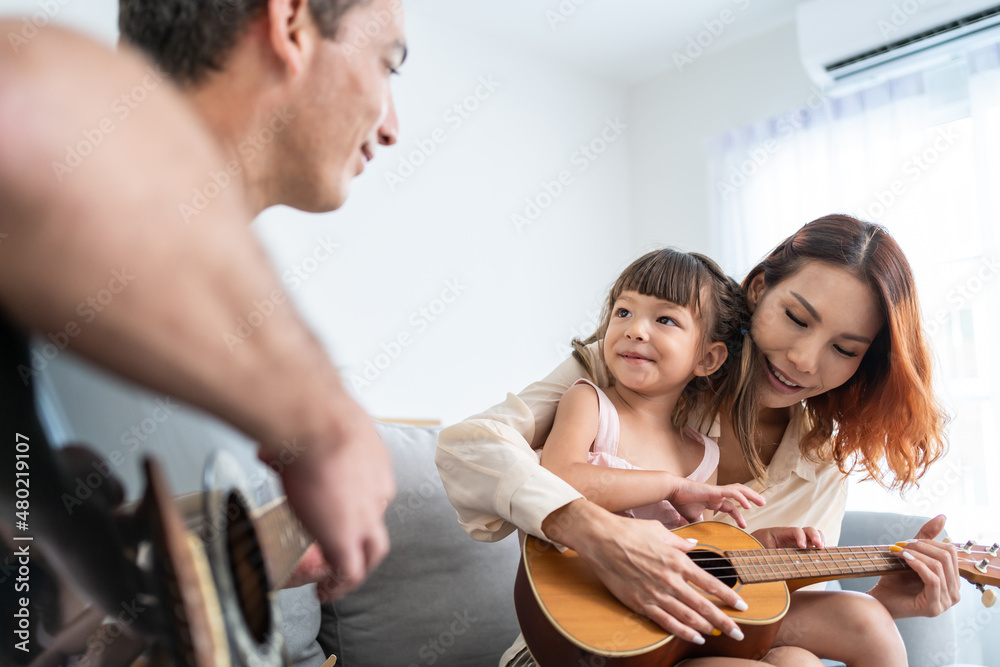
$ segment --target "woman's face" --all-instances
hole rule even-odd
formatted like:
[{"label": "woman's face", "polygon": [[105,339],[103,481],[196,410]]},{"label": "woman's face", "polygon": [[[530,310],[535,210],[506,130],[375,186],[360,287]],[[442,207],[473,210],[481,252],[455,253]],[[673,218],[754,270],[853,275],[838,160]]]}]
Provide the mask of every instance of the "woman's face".
[{"label": "woman's face", "polygon": [[769,408],[784,408],[843,385],[854,373],[884,322],[875,296],[869,288],[847,270],[819,261],[805,263],[800,270],[774,286],[765,286],[762,274],[756,276],[749,288],[748,299],[752,312],[751,333],[766,362],[762,406]]}]

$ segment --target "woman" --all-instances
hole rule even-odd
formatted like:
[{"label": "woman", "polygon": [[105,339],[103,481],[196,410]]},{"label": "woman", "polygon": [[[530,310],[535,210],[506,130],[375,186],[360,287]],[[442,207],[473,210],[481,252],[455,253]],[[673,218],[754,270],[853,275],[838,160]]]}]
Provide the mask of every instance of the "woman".
[{"label": "woman", "polygon": [[[929,356],[919,321],[919,310],[911,270],[899,247],[881,227],[844,216],[828,216],[809,223],[778,246],[742,282],[752,312],[751,333],[761,352],[762,394],[758,445],[743,453],[725,417],[702,431],[720,443],[719,484],[746,483],[764,494],[767,506],[747,513],[748,529],[789,525],[781,544],[805,543],[804,526],[818,527],[828,544],[837,544],[846,501],[846,472],[860,467],[878,482],[901,489],[911,485],[942,452],[944,416],[932,393]],[[461,524],[476,540],[498,540],[517,528],[577,550],[620,601],[677,635],[736,631],[736,625],[688,585],[690,581],[734,607],[741,602],[734,592],[700,570],[683,554],[691,547],[658,524],[617,517],[586,501],[576,490],[541,467],[533,448],[545,442],[560,395],[581,376],[607,386],[596,345],[589,345],[547,377],[499,405],[441,432],[437,457],[439,470]],[[958,601],[957,563],[953,547],[923,540],[904,549],[913,573],[884,579],[870,592],[894,618],[937,615]],[[797,651],[776,649],[770,664],[810,664]],[[924,525],[917,538],[933,538],[943,529],[943,517]],[[766,470],[767,489],[753,478]]]}]

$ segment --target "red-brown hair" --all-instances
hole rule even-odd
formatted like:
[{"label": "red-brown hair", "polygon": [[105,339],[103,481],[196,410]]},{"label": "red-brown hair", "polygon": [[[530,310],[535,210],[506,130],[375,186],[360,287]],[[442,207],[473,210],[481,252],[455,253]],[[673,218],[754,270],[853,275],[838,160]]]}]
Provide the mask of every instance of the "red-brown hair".
[{"label": "red-brown hair", "polygon": [[763,274],[765,287],[775,286],[813,260],[849,270],[872,290],[885,321],[852,377],[843,385],[805,401],[810,421],[801,443],[802,453],[811,458],[833,459],[844,473],[860,469],[884,486],[901,490],[916,483],[930,465],[944,453],[946,416],[932,390],[931,357],[920,320],[920,309],[911,268],[899,246],[883,227],[844,215],[830,215],[811,221],[780,244],[746,276],[742,284],[745,292],[756,275]]}]

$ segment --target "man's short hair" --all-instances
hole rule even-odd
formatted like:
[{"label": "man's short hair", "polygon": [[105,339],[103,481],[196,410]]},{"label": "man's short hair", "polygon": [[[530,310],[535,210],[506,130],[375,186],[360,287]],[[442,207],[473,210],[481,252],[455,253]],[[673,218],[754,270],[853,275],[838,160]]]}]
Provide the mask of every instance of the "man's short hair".
[{"label": "man's short hair", "polygon": [[[266,11],[267,0],[119,0],[119,29],[123,41],[142,50],[181,85],[197,84],[211,71],[221,71],[230,52],[251,21],[260,13]],[[339,21],[350,8],[371,0],[308,0],[309,9],[322,35],[329,39],[336,39]]]}]

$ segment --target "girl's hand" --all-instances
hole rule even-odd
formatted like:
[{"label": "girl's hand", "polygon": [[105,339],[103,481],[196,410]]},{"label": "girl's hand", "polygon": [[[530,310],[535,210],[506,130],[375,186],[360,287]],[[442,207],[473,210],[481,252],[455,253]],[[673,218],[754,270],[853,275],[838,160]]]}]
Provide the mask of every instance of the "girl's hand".
[{"label": "girl's hand", "polygon": [[941,614],[960,600],[960,582],[956,545],[932,541],[943,530],[946,520],[943,515],[939,515],[925,524],[916,535],[915,541],[909,542],[905,548],[897,553],[910,567],[912,571],[902,574],[883,576],[869,593],[883,604],[895,619],[919,616],[932,617]]},{"label": "girl's hand", "polygon": [[765,549],[785,548],[825,548],[825,538],[821,530],[810,527],[773,527],[758,530],[752,533],[753,537],[759,541]]},{"label": "girl's hand", "polygon": [[719,486],[702,483],[684,479],[678,479],[676,489],[666,498],[683,517],[692,523],[703,520],[705,510],[727,513],[734,518],[740,528],[747,527],[739,508],[750,509],[755,505],[762,506],[766,503],[763,496],[742,484],[734,484]]}]

